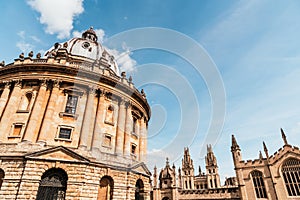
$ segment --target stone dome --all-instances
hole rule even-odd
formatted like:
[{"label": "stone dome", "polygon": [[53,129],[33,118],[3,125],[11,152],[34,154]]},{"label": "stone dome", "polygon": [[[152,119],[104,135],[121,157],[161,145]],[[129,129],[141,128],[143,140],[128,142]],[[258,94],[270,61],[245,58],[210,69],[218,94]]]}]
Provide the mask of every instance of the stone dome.
[{"label": "stone dome", "polygon": [[94,31],[93,27],[89,27],[91,28],[82,33],[82,37],[81,38],[75,37],[63,43],[55,43],[53,47],[48,50],[45,54],[45,56],[47,56],[55,54],[58,50],[62,48],[66,49],[69,56],[74,57],[81,60],[92,61],[92,62],[101,60],[106,62],[111,70],[115,72],[117,74],[115,75],[120,75],[119,68],[113,55],[112,55],[98,42],[98,38],[95,31]]}]

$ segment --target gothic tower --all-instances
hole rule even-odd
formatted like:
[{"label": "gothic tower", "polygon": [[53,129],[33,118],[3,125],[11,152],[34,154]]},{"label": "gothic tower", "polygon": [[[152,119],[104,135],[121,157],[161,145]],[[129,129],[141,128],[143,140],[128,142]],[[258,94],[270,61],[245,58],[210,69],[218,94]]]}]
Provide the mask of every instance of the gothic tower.
[{"label": "gothic tower", "polygon": [[182,160],[182,176],[181,174],[182,188],[185,189],[194,189],[194,172],[193,161],[190,156],[189,149],[187,146],[185,149],[184,147],[184,157]]},{"label": "gothic tower", "polygon": [[206,172],[207,176],[208,188],[219,188],[220,186],[220,178],[218,172],[217,160],[212,150],[212,146],[210,145],[208,145],[207,148],[207,154],[205,158],[206,164]]}]

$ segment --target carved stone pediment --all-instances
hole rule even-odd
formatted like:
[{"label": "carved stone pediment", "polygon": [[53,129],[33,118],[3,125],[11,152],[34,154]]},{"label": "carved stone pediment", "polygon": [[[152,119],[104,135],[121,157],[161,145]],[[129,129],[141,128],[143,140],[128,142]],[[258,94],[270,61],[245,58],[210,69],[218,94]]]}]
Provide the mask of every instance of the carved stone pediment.
[{"label": "carved stone pediment", "polygon": [[151,173],[147,167],[142,161],[141,163],[139,163],[135,165],[131,166],[131,170],[138,173],[147,175],[151,176]]},{"label": "carved stone pediment", "polygon": [[25,155],[26,158],[29,159],[49,160],[57,161],[74,162],[86,163],[91,162],[86,158],[85,158],[82,156],[67,148],[62,146],[57,146],[59,147],[55,147],[39,151]]}]

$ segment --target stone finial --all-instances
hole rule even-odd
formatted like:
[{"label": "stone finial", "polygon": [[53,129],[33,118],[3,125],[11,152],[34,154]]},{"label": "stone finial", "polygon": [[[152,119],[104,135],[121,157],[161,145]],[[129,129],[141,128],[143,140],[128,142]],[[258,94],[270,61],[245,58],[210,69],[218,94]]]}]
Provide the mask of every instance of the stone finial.
[{"label": "stone finial", "polygon": [[268,150],[266,146],[265,142],[263,142],[263,146],[264,150],[265,153],[267,158],[269,158]]},{"label": "stone finial", "polygon": [[41,53],[37,53],[36,56],[37,59],[40,59],[41,57]]},{"label": "stone finial", "polygon": [[144,91],[144,89],[142,89],[141,92],[142,95],[145,99],[146,95]]},{"label": "stone finial", "polygon": [[130,74],[128,81],[129,79],[129,83],[132,83],[132,79],[133,80],[131,75]]},{"label": "stone finial", "polygon": [[263,156],[261,151],[259,151],[259,160],[262,161],[263,160]]},{"label": "stone finial", "polygon": [[281,132],[282,138],[284,142],[284,146],[288,145],[287,139],[285,134],[282,128],[281,127]]},{"label": "stone finial", "polygon": [[6,66],[5,65],[5,61],[4,60],[0,63],[0,67]]},{"label": "stone finial", "polygon": [[199,174],[200,176],[202,172],[201,167],[200,165],[199,167]]},{"label": "stone finial", "polygon": [[167,156],[166,161],[166,166],[169,166],[169,158]]},{"label": "stone finial", "polygon": [[64,48],[67,48],[68,47],[68,43],[66,41],[63,45]]},{"label": "stone finial", "polygon": [[19,56],[20,59],[24,59],[24,53],[22,52]]},{"label": "stone finial", "polygon": [[34,54],[33,51],[30,51],[28,54],[29,57],[32,58]]}]

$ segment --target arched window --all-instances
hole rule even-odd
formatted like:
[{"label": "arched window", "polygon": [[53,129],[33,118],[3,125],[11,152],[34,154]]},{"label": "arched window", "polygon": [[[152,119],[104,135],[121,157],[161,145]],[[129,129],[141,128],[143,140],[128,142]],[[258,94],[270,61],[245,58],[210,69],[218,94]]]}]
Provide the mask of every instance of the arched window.
[{"label": "arched window", "polygon": [[170,200],[170,198],[166,197],[165,197],[161,200]]},{"label": "arched window", "polygon": [[33,95],[31,92],[27,92],[22,98],[21,102],[19,106],[19,110],[26,111],[24,110],[28,111],[30,108],[31,102]]},{"label": "arched window", "polygon": [[263,179],[263,175],[262,172],[255,170],[257,171],[252,171],[251,174],[252,179],[256,195],[257,198],[267,198],[266,190],[265,187]]},{"label": "arched window", "polygon": [[144,200],[144,193],[143,195],[144,191],[144,185],[142,180],[140,179],[138,179],[135,186],[136,187],[135,194],[135,200]]},{"label": "arched window", "polygon": [[1,190],[1,186],[2,186],[5,174],[3,170],[1,168],[0,170],[0,188]]},{"label": "arched window", "polygon": [[114,115],[113,117],[114,113],[114,109],[113,105],[109,105],[107,108],[105,119],[105,123],[107,123],[113,125],[114,123],[114,117],[113,119]]},{"label": "arched window", "polygon": [[112,200],[113,198],[113,180],[112,178],[108,176],[105,176],[101,178],[100,183],[98,190],[98,195],[97,200]]},{"label": "arched window", "polygon": [[42,176],[38,190],[37,196],[36,200],[64,200],[65,198],[66,191],[67,187],[67,182],[68,178],[67,173],[63,170],[59,168],[52,168],[48,170],[42,175]]},{"label": "arched window", "polygon": [[289,159],[285,161],[282,166],[282,171],[283,177],[287,191],[289,196],[300,196],[300,161],[296,159]]}]

